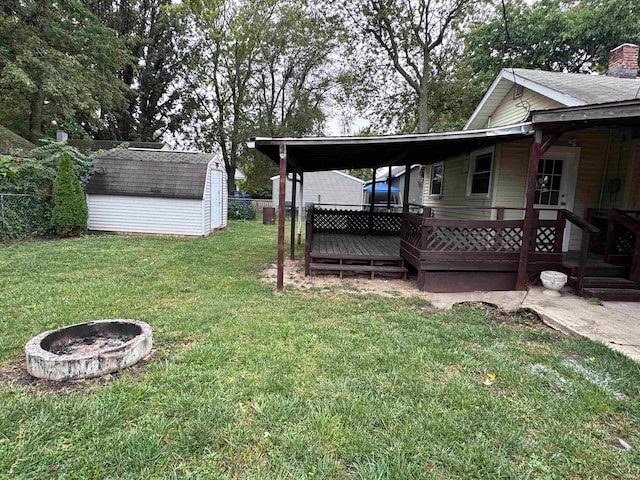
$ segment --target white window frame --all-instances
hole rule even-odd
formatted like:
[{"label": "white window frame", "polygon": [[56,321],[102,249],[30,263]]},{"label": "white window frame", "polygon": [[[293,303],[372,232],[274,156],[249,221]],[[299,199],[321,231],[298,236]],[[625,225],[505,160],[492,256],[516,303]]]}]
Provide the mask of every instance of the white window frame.
[{"label": "white window frame", "polygon": [[[494,169],[495,157],[495,147],[493,146],[471,152],[469,162],[467,185],[467,197],[470,198],[485,199],[490,198],[492,193]],[[477,156],[478,157],[490,153],[491,155],[491,161],[488,192],[486,193],[473,193],[471,192],[473,176],[475,173]]]},{"label": "white window frame", "polygon": [[[438,199],[442,198],[443,191],[444,187],[444,162],[437,162],[430,165],[429,182],[429,198],[434,199]],[[442,174],[441,189],[439,194],[432,194],[432,190],[435,166],[442,166]]]}]

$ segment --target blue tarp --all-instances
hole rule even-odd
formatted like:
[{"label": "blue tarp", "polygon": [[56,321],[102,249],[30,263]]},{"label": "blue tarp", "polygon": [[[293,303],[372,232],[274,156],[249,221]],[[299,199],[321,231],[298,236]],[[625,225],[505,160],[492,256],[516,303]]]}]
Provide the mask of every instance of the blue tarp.
[{"label": "blue tarp", "polygon": [[[381,192],[388,192],[389,188],[389,187],[386,183],[378,182],[380,183],[376,183],[375,187],[376,193]],[[364,188],[365,193],[366,192],[371,192],[372,190],[372,185],[370,184]],[[399,193],[400,189],[396,187],[391,186],[391,192],[394,193]]]}]

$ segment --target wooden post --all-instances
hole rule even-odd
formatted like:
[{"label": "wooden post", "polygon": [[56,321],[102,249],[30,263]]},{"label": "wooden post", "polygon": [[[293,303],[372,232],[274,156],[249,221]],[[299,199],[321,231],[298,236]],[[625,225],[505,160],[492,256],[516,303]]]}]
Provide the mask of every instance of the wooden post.
[{"label": "wooden post", "polygon": [[615,238],[615,222],[613,218],[615,214],[615,210],[612,209],[609,213],[609,216],[607,226],[607,230],[605,240],[605,245],[604,250],[603,261],[608,263],[610,262],[613,249],[613,245]]},{"label": "wooden post", "polygon": [[299,211],[298,234],[298,245],[301,245],[301,238],[303,218],[306,213],[306,206],[304,200],[304,179],[303,172],[300,172],[300,202]]},{"label": "wooden post", "polygon": [[310,268],[311,254],[313,247],[313,225],[314,209],[313,204],[308,213],[306,218],[305,241],[305,276],[310,276]]},{"label": "wooden post", "polygon": [[388,170],[387,189],[387,211],[390,211],[391,207],[391,199],[392,171],[392,166],[389,166]]},{"label": "wooden post", "polygon": [[496,210],[496,220],[504,220],[505,207],[498,207]]},{"label": "wooden post", "polygon": [[376,185],[376,170],[377,169],[373,168],[372,179],[372,184],[371,195],[370,206],[368,226],[368,233],[371,234],[373,229],[373,220],[374,212]]},{"label": "wooden post", "polygon": [[278,221],[278,243],[277,266],[277,291],[280,292],[284,289],[284,258],[285,228],[285,208],[286,194],[287,156],[286,145],[279,145],[279,164],[280,168],[279,187]]},{"label": "wooden post", "polygon": [[409,212],[409,199],[410,179],[411,171],[410,164],[407,164],[405,168],[404,188],[403,195],[403,212]]},{"label": "wooden post", "polygon": [[522,244],[517,275],[516,290],[522,290],[526,289],[528,257],[533,227],[535,220],[534,204],[536,184],[539,164],[541,153],[542,135],[542,131],[536,129],[530,152],[525,197],[525,207],[522,237]]},{"label": "wooden post", "polygon": [[292,189],[292,197],[290,217],[291,217],[290,236],[290,259],[295,261],[295,234],[296,218],[297,210],[296,208],[297,204],[296,200],[297,188],[297,174],[294,170],[293,174]]}]

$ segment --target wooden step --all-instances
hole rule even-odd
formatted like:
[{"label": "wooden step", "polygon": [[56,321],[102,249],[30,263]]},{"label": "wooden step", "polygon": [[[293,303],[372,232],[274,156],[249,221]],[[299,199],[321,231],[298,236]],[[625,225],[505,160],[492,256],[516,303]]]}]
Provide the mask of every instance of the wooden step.
[{"label": "wooden step", "polygon": [[399,274],[405,279],[408,273],[408,269],[403,266],[375,265],[359,265],[320,263],[314,262],[310,264],[310,272],[316,272],[323,271],[340,273],[341,278],[343,272],[364,273],[370,273],[373,279],[375,274]]},{"label": "wooden step", "polygon": [[[585,272],[587,277],[624,277],[626,274],[626,269],[624,266],[620,266],[608,264],[604,264],[600,265],[588,265]],[[579,274],[579,267],[575,265],[564,263],[563,266],[570,272],[570,276],[575,277]]]},{"label": "wooden step", "polygon": [[640,290],[632,289],[606,288],[583,288],[583,297],[590,298],[597,298],[606,301],[621,301],[636,302],[640,301]]},{"label": "wooden step", "polygon": [[[584,288],[603,288],[626,289],[635,289],[636,287],[633,281],[624,278],[616,277],[585,277],[583,284]],[[575,283],[577,279],[574,276],[571,280]]]}]

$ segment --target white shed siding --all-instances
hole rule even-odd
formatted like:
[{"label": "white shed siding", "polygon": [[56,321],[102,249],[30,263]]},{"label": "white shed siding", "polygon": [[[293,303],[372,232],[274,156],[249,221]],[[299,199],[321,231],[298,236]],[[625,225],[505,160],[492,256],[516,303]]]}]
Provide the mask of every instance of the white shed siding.
[{"label": "white shed siding", "polygon": [[[336,171],[323,171],[321,172],[308,172],[304,173],[304,195],[303,204],[311,202],[318,204],[353,205],[361,206],[363,199],[363,188],[364,182]],[[278,208],[279,192],[279,176],[272,177],[273,187],[273,206]],[[286,193],[286,201],[291,201],[292,185],[292,181],[287,178]]]},{"label": "white shed siding", "polygon": [[228,182],[228,177],[224,168],[222,168],[223,175],[222,196],[222,226],[223,228],[227,226],[228,216],[228,198],[229,194],[227,180]]},{"label": "white shed siding", "polygon": [[186,235],[202,235],[202,201],[195,199],[175,199],[147,197],[105,195],[87,195],[87,201],[89,209],[89,230],[144,233]]},{"label": "white shed siding", "polygon": [[212,216],[211,205],[211,169],[209,168],[207,172],[207,177],[205,183],[203,199],[202,205],[203,213],[203,221],[204,235],[208,235],[211,231],[211,220]]}]

